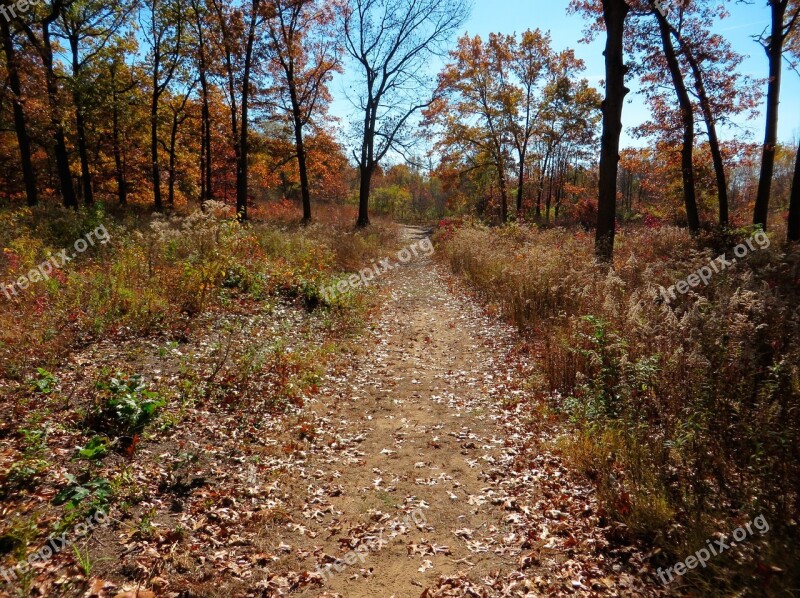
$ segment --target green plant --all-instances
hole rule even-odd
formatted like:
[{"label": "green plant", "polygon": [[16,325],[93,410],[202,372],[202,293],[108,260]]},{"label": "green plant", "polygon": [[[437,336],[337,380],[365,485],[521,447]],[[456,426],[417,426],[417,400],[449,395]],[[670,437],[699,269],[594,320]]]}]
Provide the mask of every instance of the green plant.
[{"label": "green plant", "polygon": [[99,436],[94,436],[87,444],[86,446],[77,450],[76,457],[80,459],[92,460],[102,458],[107,454],[110,442],[107,438]]},{"label": "green plant", "polygon": [[108,504],[113,493],[109,481],[103,478],[97,478],[81,483],[72,474],[66,474],[65,476],[69,484],[59,492],[53,499],[53,504],[58,506],[62,505],[66,505],[67,510],[71,511],[76,509],[88,498],[90,499],[89,504],[89,510],[101,510]]},{"label": "green plant", "polygon": [[88,546],[82,551],[77,545],[73,545],[73,553],[75,554],[76,560],[83,574],[87,579],[90,577],[93,566],[93,562],[89,553]]},{"label": "green plant", "polygon": [[23,437],[24,450],[27,455],[31,455],[36,454],[46,449],[45,436],[44,430],[32,429],[20,429],[19,432]]},{"label": "green plant", "polygon": [[51,465],[48,461],[41,459],[27,459],[27,458],[14,463],[9,470],[7,476],[7,483],[10,488],[27,488],[31,487],[35,479],[43,475]]},{"label": "green plant", "polygon": [[42,368],[37,368],[37,377],[30,380],[30,384],[35,391],[42,394],[51,394],[58,383],[57,378],[50,372]]},{"label": "green plant", "polygon": [[142,514],[137,526],[137,533],[143,538],[149,538],[155,533],[156,527],[153,523],[157,513],[156,508],[152,508]]},{"label": "green plant", "polygon": [[97,388],[104,391],[108,394],[104,407],[100,411],[101,418],[111,429],[124,434],[139,434],[144,428],[155,416],[158,410],[167,403],[154,392],[147,390],[146,384],[140,375],[134,375],[129,377],[119,374],[106,382],[98,383]]}]

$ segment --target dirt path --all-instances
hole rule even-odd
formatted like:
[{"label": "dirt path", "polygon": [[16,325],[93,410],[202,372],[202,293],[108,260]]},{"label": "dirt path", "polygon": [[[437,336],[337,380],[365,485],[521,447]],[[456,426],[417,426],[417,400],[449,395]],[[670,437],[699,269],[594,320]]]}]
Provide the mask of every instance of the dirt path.
[{"label": "dirt path", "polygon": [[[261,586],[268,594],[294,578],[302,596],[389,597],[449,596],[640,595],[653,593],[631,572],[644,567],[633,548],[611,545],[607,539],[617,530],[605,525],[589,488],[576,483],[556,457],[538,448],[543,438],[531,437],[535,416],[522,399],[531,359],[518,351],[515,331],[485,316],[476,304],[450,288],[453,280],[430,259],[421,257],[382,276],[379,285],[387,300],[363,344],[363,353],[348,370],[328,379],[309,409],[317,415],[309,424],[309,453],[282,494],[292,501],[285,534],[271,538],[279,577]],[[408,228],[409,243],[425,231]]]}]

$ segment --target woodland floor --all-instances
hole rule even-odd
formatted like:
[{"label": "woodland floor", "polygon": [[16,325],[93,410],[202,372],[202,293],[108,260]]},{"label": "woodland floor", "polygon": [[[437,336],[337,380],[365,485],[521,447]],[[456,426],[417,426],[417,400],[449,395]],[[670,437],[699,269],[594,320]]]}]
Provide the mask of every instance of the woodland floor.
[{"label": "woodland floor", "polygon": [[[377,307],[351,352],[337,358],[304,406],[286,415],[262,416],[255,405],[240,411],[203,403],[175,416],[177,424],[154,432],[127,462],[122,455],[107,456],[96,475],[127,479],[127,509],[111,508],[109,524],[98,527],[84,546],[94,563],[90,573],[78,570],[74,556],[65,550],[24,579],[24,596],[310,596],[376,597],[600,595],[616,596],[665,594],[642,552],[629,540],[625,528],[604,518],[590,484],[569,471],[552,450],[560,433],[556,423],[543,420],[527,386],[535,372],[536,347],[489,313],[434,259],[420,257],[383,275],[375,284]],[[89,348],[58,375],[67,397],[79,396],[98,369],[123,359],[156,380],[176,379],[192,369],[214,370],[211,333],[159,356],[157,343],[109,344]],[[306,313],[277,305],[267,315],[225,314],[239,322],[240,336],[252,342],[286,333],[314,336],[319,325]],[[55,481],[6,509],[4,513],[47,512],[52,498],[76,464],[70,460],[76,436],[54,424],[47,435],[48,444],[64,446]],[[406,228],[407,242],[425,235],[424,229]],[[209,330],[222,319],[212,315]],[[3,415],[14,420],[13,408]]]}]

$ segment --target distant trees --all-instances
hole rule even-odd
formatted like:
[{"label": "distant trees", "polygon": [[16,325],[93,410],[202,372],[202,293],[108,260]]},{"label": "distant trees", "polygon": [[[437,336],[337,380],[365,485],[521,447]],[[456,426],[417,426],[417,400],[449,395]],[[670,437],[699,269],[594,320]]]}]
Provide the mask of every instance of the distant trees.
[{"label": "distant trees", "polygon": [[[442,133],[437,147],[451,165],[457,165],[463,175],[475,176],[492,173],[490,179],[498,188],[500,221],[505,222],[509,216],[509,190],[516,175],[516,212],[518,217],[525,217],[525,190],[536,196],[535,216],[541,218],[543,200],[545,204],[545,218],[549,219],[552,200],[559,204],[566,184],[565,176],[568,166],[581,155],[581,149],[593,146],[600,96],[579,75],[584,67],[571,50],[556,53],[552,48],[549,36],[538,30],[523,32],[519,41],[513,36],[492,34],[485,43],[480,37],[462,37],[450,55],[451,60],[440,75],[437,101],[425,112],[428,124]],[[535,172],[537,184],[533,187],[530,174]],[[549,187],[545,195],[545,183],[549,178]],[[531,198],[527,209],[533,209]]]},{"label": "distant trees", "polygon": [[[52,0],[23,14],[9,10],[0,23],[0,75],[5,83],[0,108],[13,118],[14,146],[0,146],[0,159],[19,165],[5,176],[9,196],[24,188],[26,203],[32,206],[55,191],[67,207],[78,207],[79,198],[90,205],[98,194],[104,199],[114,195],[118,204],[126,204],[132,196],[150,201],[158,211],[182,196],[188,200],[235,199],[238,217],[246,219],[248,202],[252,200],[249,178],[252,146],[266,153],[285,132],[278,122],[291,125],[305,219],[310,219],[312,191],[341,200],[348,194],[340,176],[323,175],[334,162],[343,176],[343,148],[331,139],[336,130],[321,131],[330,97],[327,87],[340,62],[342,35],[334,23],[344,10],[342,3],[317,0],[244,0],[236,5],[214,0]],[[274,172],[259,171],[262,193],[268,180],[276,191]],[[309,155],[321,164],[308,165]],[[314,148],[305,142],[310,134]]]},{"label": "distant trees", "polygon": [[[545,225],[569,216],[585,225],[596,224],[598,257],[612,258],[618,193],[624,199],[620,214],[630,215],[640,181],[648,185],[641,196],[664,203],[655,210],[698,231],[714,209],[723,228],[754,199],[753,222],[766,227],[769,210],[789,208],[788,239],[800,241],[800,181],[789,187],[789,160],[797,173],[796,151],[776,143],[781,59],[798,56],[798,0],[769,0],[771,26],[760,36],[769,60],[765,140],[757,178],[749,149],[747,163],[736,159],[745,143],[720,140],[722,129],[760,105],[759,87],[738,72],[742,57],[709,25],[725,15],[711,0],[572,0],[572,6],[590,17],[590,31],[606,34],[605,99],[583,79],[583,64],[570,49],[554,49],[549,33],[532,29],[517,35],[464,36],[450,44],[468,14],[468,0],[109,0],[46,0],[0,20],[0,115],[7,124],[0,148],[5,194],[33,206],[57,196],[68,208],[110,198],[121,204],[145,201],[160,209],[177,202],[218,199],[232,203],[243,220],[255,198],[288,197],[300,201],[303,221],[311,221],[314,201],[349,197],[357,180],[358,226],[368,225],[373,177],[384,183],[381,165],[406,159],[415,174],[384,186],[379,200],[394,205],[396,197],[412,198],[413,213],[470,209],[493,220],[532,219]],[[653,117],[633,132],[652,140],[649,156],[631,155],[619,179],[619,140],[627,77],[637,76]],[[348,94],[357,114],[349,149],[340,141],[337,120],[328,114],[332,77],[349,66]],[[437,79],[428,69],[434,56],[447,61]],[[631,54],[632,73],[624,62],[623,50]]]}]

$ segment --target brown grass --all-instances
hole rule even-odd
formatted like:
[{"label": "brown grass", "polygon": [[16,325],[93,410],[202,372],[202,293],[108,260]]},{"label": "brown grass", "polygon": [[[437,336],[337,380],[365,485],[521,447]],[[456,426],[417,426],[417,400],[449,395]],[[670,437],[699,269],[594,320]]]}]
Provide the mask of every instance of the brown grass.
[{"label": "brown grass", "polygon": [[514,225],[494,230],[475,225],[443,231],[438,240],[451,267],[524,332],[543,344],[541,369],[550,408],[561,415],[571,431],[560,442],[566,456],[595,482],[607,511],[637,533],[656,541],[671,554],[686,554],[694,539],[734,529],[726,524],[764,512],[780,537],[794,537],[800,506],[800,323],[800,250],[783,250],[774,240],[770,249],[754,251],[729,270],[716,275],[707,287],[698,287],[667,305],[660,297],[659,286],[669,287],[687,276],[749,236],[747,231],[695,241],[677,228],[622,230],[612,271],[593,262],[593,240],[588,233],[555,229],[542,231]]}]

